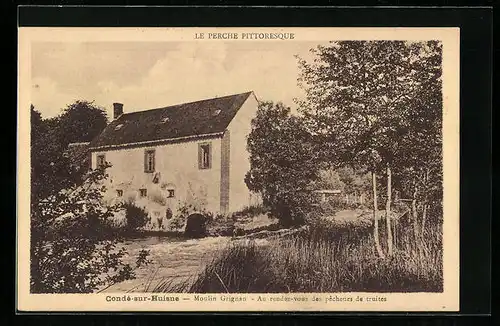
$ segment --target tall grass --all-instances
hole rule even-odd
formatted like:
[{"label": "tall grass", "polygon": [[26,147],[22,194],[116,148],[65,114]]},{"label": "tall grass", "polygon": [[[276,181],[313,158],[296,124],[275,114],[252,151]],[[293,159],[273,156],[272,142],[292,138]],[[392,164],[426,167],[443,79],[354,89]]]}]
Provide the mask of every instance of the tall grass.
[{"label": "tall grass", "polygon": [[[259,245],[254,242],[236,242],[226,248],[193,280],[174,287],[163,284],[154,290],[164,292],[225,293],[324,292],[441,292],[443,279],[442,274],[442,250],[441,239],[442,233],[440,225],[429,225],[417,242],[406,225],[398,225],[395,230],[397,240],[393,257],[383,259],[378,257],[374,249],[371,226],[341,225],[323,221],[312,224],[306,231],[284,238],[273,240],[266,246]],[[382,228],[381,233],[386,233]]]}]

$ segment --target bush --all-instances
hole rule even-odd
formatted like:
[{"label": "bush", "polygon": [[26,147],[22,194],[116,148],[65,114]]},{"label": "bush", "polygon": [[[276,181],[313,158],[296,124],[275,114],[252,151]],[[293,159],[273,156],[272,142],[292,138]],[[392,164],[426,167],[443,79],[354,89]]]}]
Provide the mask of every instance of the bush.
[{"label": "bush", "polygon": [[210,236],[233,236],[235,228],[235,223],[233,219],[228,219],[223,216],[221,216],[214,218],[209,215],[207,222],[207,234]]},{"label": "bush", "polygon": [[[89,293],[122,281],[135,278],[134,270],[130,265],[123,262],[126,252],[123,248],[117,248],[119,238],[109,239],[108,227],[110,219],[121,207],[115,206],[107,206],[103,204],[103,193],[105,189],[100,182],[107,177],[101,169],[89,173],[82,184],[76,185],[38,202],[32,203],[31,219],[30,292],[35,293]],[[146,263],[148,252],[144,251],[139,254],[136,267]]]},{"label": "bush", "polygon": [[125,216],[127,223],[127,230],[137,230],[145,226],[149,222],[149,218],[147,212],[142,208],[137,206],[132,202],[126,202],[124,205],[125,212]]},{"label": "bush", "polygon": [[259,215],[268,213],[269,209],[263,205],[251,205],[253,206],[248,206],[237,212],[234,212],[231,217],[236,219],[239,218],[245,217],[250,218],[252,218]]}]

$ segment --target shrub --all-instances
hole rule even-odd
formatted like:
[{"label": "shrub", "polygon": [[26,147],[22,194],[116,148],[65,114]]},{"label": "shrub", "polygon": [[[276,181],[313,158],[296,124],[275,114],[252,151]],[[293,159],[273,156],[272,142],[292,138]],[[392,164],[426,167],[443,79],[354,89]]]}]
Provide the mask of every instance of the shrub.
[{"label": "shrub", "polygon": [[184,228],[186,224],[186,217],[182,215],[178,215],[170,220],[169,225],[172,230],[180,230]]},{"label": "shrub", "polygon": [[245,207],[241,210],[232,214],[232,218],[237,218],[246,217],[251,218],[259,215],[268,213],[269,209],[263,205],[251,205],[253,206],[249,206]]},{"label": "shrub", "polygon": [[127,230],[137,230],[143,227],[148,223],[149,219],[147,212],[142,208],[137,206],[132,202],[126,202],[124,205],[125,212],[125,216],[127,223]]},{"label": "shrub", "polygon": [[[31,219],[30,292],[35,293],[89,293],[122,281],[135,278],[134,270],[130,265],[123,262],[126,252],[123,248],[117,248],[118,238],[106,239],[110,235],[105,231],[111,217],[120,207],[103,205],[103,194],[105,190],[101,183],[106,177],[104,170],[96,170],[89,173],[83,183],[69,188],[43,200],[32,203]],[[142,252],[136,266],[146,263],[147,252]]]},{"label": "shrub", "polygon": [[208,215],[207,222],[207,234],[210,236],[233,236],[235,228],[234,221],[233,219],[229,219],[224,216],[218,216],[214,218],[210,215]]}]

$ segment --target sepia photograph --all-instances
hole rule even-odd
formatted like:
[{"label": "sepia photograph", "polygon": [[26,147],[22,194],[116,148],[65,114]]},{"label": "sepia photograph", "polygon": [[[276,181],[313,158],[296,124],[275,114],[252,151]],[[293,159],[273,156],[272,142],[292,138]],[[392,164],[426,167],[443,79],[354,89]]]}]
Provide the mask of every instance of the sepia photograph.
[{"label": "sepia photograph", "polygon": [[258,28],[207,28],[133,29],[128,33],[114,29],[59,29],[20,29],[20,71],[19,144],[25,156],[19,162],[24,204],[19,216],[18,289],[30,306],[54,304],[63,305],[56,295],[85,294],[104,309],[138,309],[131,304],[165,302],[181,302],[163,309],[217,308],[216,304],[235,310],[238,301],[259,309],[259,301],[271,309],[322,310],[349,309],[417,309],[412,294],[425,306],[426,294],[435,309],[458,309],[458,30],[380,29],[344,29]]}]

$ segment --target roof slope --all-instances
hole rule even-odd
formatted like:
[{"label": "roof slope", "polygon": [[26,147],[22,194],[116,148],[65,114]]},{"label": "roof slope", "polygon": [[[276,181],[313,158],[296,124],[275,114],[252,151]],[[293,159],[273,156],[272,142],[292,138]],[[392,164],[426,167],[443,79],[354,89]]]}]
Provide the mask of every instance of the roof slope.
[{"label": "roof slope", "polygon": [[252,92],[238,94],[203,100],[160,108],[123,114],[117,119],[111,122],[90,144],[91,148],[123,145],[134,143],[165,140],[224,132],[231,121]]}]

